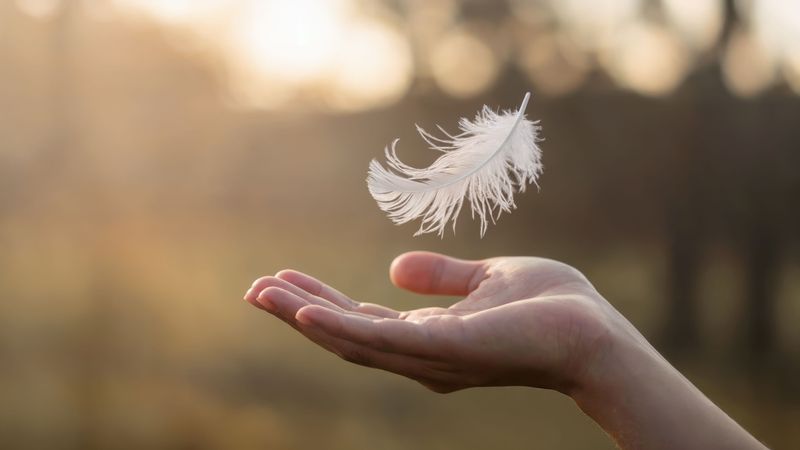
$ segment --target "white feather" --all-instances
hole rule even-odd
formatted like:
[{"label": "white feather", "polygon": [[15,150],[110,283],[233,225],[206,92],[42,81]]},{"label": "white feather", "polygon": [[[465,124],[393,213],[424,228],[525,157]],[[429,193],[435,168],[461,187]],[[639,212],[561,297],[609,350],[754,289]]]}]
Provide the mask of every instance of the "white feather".
[{"label": "white feather", "polygon": [[415,236],[436,231],[442,237],[446,224],[452,220],[453,230],[465,198],[469,199],[473,218],[477,215],[480,220],[480,236],[484,236],[490,220],[494,224],[502,212],[509,212],[516,207],[513,196],[515,192],[523,192],[528,184],[535,183],[542,170],[541,151],[537,144],[539,127],[538,123],[527,120],[524,114],[530,96],[527,92],[518,111],[501,111],[497,114],[485,105],[472,122],[464,118],[459,121],[460,133],[454,136],[439,128],[444,134],[443,138],[436,137],[417,126],[417,130],[431,148],[445,153],[426,168],[414,168],[400,161],[396,153],[397,139],[385,151],[388,168],[384,168],[377,160],[371,161],[367,179],[369,191],[380,207],[395,224],[403,224],[421,218],[422,222]]}]

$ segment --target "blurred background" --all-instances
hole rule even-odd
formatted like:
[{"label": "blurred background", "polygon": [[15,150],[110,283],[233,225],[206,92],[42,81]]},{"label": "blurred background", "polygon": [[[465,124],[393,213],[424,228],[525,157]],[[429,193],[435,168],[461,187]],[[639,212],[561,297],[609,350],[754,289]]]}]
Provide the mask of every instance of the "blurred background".
[{"label": "blurred background", "polygon": [[[395,254],[421,248],[473,259],[502,255],[539,255],[563,260],[579,268],[674,364],[745,427],[774,448],[800,448],[800,211],[800,3],[795,0],[551,0],[468,1],[442,0],[2,0],[0,16],[0,447],[20,449],[355,449],[613,448],[607,437],[564,396],[534,389],[492,388],[440,396],[397,376],[344,364],[240,299],[254,278],[292,267],[312,274],[356,298],[404,309],[453,300],[421,298],[392,288],[386,273]],[[395,227],[376,206],[365,187],[366,166],[397,136],[402,159],[425,166],[436,157],[415,133],[413,124],[454,130],[458,117],[472,117],[482,105],[516,109],[526,91],[534,93],[527,116],[542,120],[545,171],[540,189],[517,197],[518,208],[479,239],[477,224],[462,216],[456,235],[411,237],[418,224]]]}]

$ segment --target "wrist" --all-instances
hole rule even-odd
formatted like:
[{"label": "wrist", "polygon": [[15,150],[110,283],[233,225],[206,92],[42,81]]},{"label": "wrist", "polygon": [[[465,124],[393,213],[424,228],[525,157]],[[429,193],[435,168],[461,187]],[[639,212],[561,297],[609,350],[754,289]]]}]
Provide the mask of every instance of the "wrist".
[{"label": "wrist", "polygon": [[598,346],[594,354],[590,355],[588,364],[582,374],[575,382],[569,394],[582,408],[584,403],[599,401],[608,396],[624,395],[634,390],[639,386],[652,384],[656,379],[662,379],[676,375],[680,376],[670,364],[662,357],[630,323],[626,321],[610,329],[603,345]]},{"label": "wrist", "polygon": [[761,449],[765,448],[712,402],[666,360],[628,323],[628,328],[619,328],[622,332],[610,338],[604,354],[600,355],[582,378],[569,393],[578,406],[609,434],[622,449],[670,449],[674,448],[723,449]]},{"label": "wrist", "polygon": [[[647,446],[641,439],[641,434],[648,434],[647,428],[652,424],[645,419],[660,408],[669,408],[672,395],[680,395],[675,388],[680,382],[681,375],[642,337],[622,333],[611,338],[606,350],[602,355],[598,355],[594,364],[588,368],[585,375],[569,394],[578,407],[590,417],[614,439],[621,448],[671,448],[659,445]],[[660,427],[665,422],[660,421]]]}]

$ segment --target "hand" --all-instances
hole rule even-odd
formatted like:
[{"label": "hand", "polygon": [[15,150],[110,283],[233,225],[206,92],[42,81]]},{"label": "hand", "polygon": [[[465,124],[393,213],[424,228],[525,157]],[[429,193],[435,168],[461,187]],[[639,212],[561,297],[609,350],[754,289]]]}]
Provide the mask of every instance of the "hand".
[{"label": "hand", "polygon": [[415,252],[399,256],[390,267],[391,280],[399,287],[422,294],[446,294],[466,297],[448,308],[432,307],[401,312],[372,303],[359,303],[310,276],[292,270],[256,280],[244,299],[281,319],[314,342],[349,361],[390,371],[413,379],[437,392],[449,392],[474,386],[523,385],[555,389],[570,395],[584,412],[594,419],[623,449],[766,449],[671,366],[622,315],[604,300],[581,273],[566,264],[540,258],[496,258],[480,261],[464,261],[433,253]]},{"label": "hand", "polygon": [[603,360],[615,335],[624,330],[639,335],[597,292],[582,274],[568,265],[543,258],[497,258],[481,261],[464,261],[433,253],[413,252],[398,257],[391,266],[390,276],[396,286],[418,293],[467,296],[448,308],[430,307],[401,312],[371,303],[359,303],[308,275],[293,271],[281,271],[274,277],[258,278],[244,298],[288,323],[312,341],[351,362],[390,371],[413,379],[437,392],[447,392],[475,386],[522,385],[550,388],[568,392],[598,372],[594,365]]}]

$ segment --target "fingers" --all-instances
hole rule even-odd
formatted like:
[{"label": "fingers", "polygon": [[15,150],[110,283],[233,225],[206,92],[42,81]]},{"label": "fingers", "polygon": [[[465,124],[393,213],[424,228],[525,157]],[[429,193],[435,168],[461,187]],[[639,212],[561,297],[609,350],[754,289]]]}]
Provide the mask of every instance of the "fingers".
[{"label": "fingers", "polygon": [[310,305],[300,309],[296,315],[297,320],[301,325],[317,327],[329,335],[369,347],[379,351],[434,358],[441,358],[441,354],[437,353],[436,343],[431,339],[429,329],[419,323],[396,319],[377,318],[345,312],[336,311],[314,305]]},{"label": "fingers", "polygon": [[263,290],[256,301],[262,309],[267,311],[295,327],[296,323],[294,316],[298,310],[310,304],[300,297],[292,293],[277,287],[272,286]]},{"label": "fingers", "polygon": [[458,376],[450,370],[443,364],[437,364],[436,362],[402,354],[381,352],[370,347],[334,337],[315,327],[305,326],[301,324],[298,329],[305,336],[313,342],[338,356],[344,360],[362,366],[380,369],[401,375],[419,381],[437,384],[450,384],[458,381]]},{"label": "fingers", "polygon": [[[299,310],[306,307],[314,307],[367,321],[386,320],[373,316],[368,316],[344,310],[333,304],[310,303],[300,296],[276,286],[269,286],[261,292],[257,300],[263,308],[292,326],[310,340],[347,361],[364,366],[386,370],[416,380],[427,380],[434,383],[452,383],[457,381],[457,375],[447,370],[448,365],[410,355],[382,351],[375,346],[368,345],[352,340],[343,339],[328,333],[321,327],[302,323],[295,318]],[[318,300],[329,303],[322,299]]]},{"label": "fingers", "polygon": [[283,279],[270,276],[260,278],[254,282],[253,287],[245,294],[245,299],[253,305],[265,310],[265,302],[268,302],[269,297],[264,294],[271,287],[276,287],[292,293],[302,299],[309,304],[315,304],[326,307],[344,310],[349,310],[357,303],[345,298],[347,301],[340,300],[333,302],[313,294]]},{"label": "fingers", "polygon": [[295,316],[298,310],[304,306],[313,305],[324,309],[328,309],[342,313],[348,313],[369,319],[377,319],[380,317],[374,316],[370,316],[359,312],[347,311],[331,303],[324,299],[314,296],[291,284],[277,278],[273,278],[272,285],[263,290],[259,295],[256,300],[260,307],[269,312],[293,326],[296,326],[296,320]]},{"label": "fingers", "polygon": [[277,278],[284,280],[302,289],[311,294],[327,300],[345,309],[353,309],[358,303],[354,301],[347,296],[314,278],[303,273],[292,270],[283,270],[276,274]]},{"label": "fingers", "polygon": [[399,317],[400,313],[390,308],[380,305],[369,303],[362,303],[356,302],[337,290],[306,274],[292,270],[284,270],[277,273],[276,277],[286,281],[302,289],[311,294],[327,300],[339,306],[344,309],[387,318],[395,318]]},{"label": "fingers", "polygon": [[270,312],[269,303],[276,293],[282,295],[274,289],[286,291],[300,298],[304,304],[314,304],[335,309],[342,310],[342,308],[326,300],[311,294],[283,280],[273,277],[264,277],[257,282],[260,290],[255,297],[256,306],[266,309]]},{"label": "fingers", "polygon": [[481,261],[469,261],[429,252],[411,252],[398,256],[392,264],[390,270],[390,278],[396,286],[415,292],[423,294],[452,295],[467,295],[476,288],[486,275],[486,264]]},{"label": "fingers", "polygon": [[293,291],[298,295],[302,296],[310,296],[311,294],[296,287],[286,281],[273,276],[266,276],[260,278],[255,281],[250,289],[245,294],[244,299],[256,306],[260,306],[257,301],[258,297],[262,294],[263,291],[270,287],[278,287]]}]

